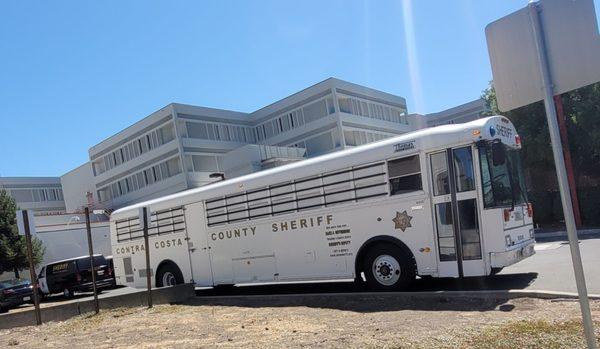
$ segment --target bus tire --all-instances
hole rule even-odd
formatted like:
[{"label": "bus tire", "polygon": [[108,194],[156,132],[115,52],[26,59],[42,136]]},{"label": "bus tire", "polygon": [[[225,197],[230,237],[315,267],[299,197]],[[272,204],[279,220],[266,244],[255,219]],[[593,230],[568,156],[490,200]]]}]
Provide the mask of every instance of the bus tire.
[{"label": "bus tire", "polygon": [[157,271],[156,278],[156,287],[172,286],[184,283],[183,276],[180,270],[176,264],[172,262],[167,262],[165,263],[161,263]]},{"label": "bus tire", "polygon": [[392,244],[376,244],[368,250],[364,260],[363,268],[367,280],[367,284],[370,289],[380,291],[393,291],[406,290],[413,282],[415,278],[415,267],[411,257],[400,248]]}]

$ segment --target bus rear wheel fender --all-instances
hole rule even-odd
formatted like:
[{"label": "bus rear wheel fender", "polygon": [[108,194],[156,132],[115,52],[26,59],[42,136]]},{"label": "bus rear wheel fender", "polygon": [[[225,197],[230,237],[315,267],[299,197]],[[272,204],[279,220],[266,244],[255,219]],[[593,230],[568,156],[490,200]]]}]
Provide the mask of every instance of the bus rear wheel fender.
[{"label": "bus rear wheel fender", "polygon": [[356,273],[358,281],[363,281],[361,276],[363,272],[369,289],[382,290],[403,290],[408,288],[414,280],[416,275],[416,268],[414,258],[408,247],[401,242],[387,239],[375,240],[365,243],[357,255],[356,264]]},{"label": "bus rear wheel fender", "polygon": [[180,269],[174,261],[168,260],[163,260],[159,265],[156,272],[155,281],[156,287],[173,286],[179,284],[183,284],[184,280],[183,275]]}]

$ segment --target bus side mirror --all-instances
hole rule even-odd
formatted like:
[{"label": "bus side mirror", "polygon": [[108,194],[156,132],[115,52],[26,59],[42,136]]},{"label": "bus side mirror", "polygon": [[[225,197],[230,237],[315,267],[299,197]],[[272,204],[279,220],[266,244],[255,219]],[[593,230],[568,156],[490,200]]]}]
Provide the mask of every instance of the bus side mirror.
[{"label": "bus side mirror", "polygon": [[504,145],[500,142],[493,142],[491,147],[492,153],[492,161],[494,166],[502,165],[505,163],[506,159],[506,151]]}]

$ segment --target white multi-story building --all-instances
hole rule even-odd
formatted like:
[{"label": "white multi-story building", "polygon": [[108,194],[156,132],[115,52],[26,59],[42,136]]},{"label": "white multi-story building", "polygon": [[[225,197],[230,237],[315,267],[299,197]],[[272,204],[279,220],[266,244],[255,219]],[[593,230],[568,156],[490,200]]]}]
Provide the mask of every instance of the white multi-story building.
[{"label": "white multi-story building", "polygon": [[379,140],[425,127],[469,121],[480,117],[485,110],[485,103],[480,99],[443,111],[426,115],[408,114],[404,98],[334,78],[330,78],[251,113],[247,113],[172,103],[89,149],[90,161],[58,178],[44,178],[10,177],[0,178],[0,188],[4,186],[22,208],[33,209],[41,213],[79,212],[86,206],[110,209],[204,185],[220,179],[216,174],[222,174],[228,178]]},{"label": "white multi-story building", "polygon": [[[91,195],[95,205],[110,209],[204,185],[219,179],[211,178],[211,174],[220,173],[230,177],[275,166],[279,164],[319,155],[375,141],[421,128],[424,124],[422,118],[408,118],[405,98],[336,79],[330,78],[254,112],[247,113],[179,104],[168,105],[89,149],[90,166],[84,165],[62,177],[68,202],[87,205]],[[82,192],[82,178],[90,177],[94,187]]]},{"label": "white multi-story building", "polygon": [[[256,111],[248,113],[172,103],[166,106],[89,149],[89,161],[58,178],[52,177],[0,177],[0,189],[4,188],[16,201],[20,208],[35,210],[38,236],[47,247],[45,262],[85,254],[85,225],[81,213],[84,207],[114,209],[134,203],[204,185],[221,178],[215,174],[229,178],[379,140],[426,127],[442,124],[468,121],[478,118],[485,109],[483,101],[479,100],[440,112],[427,115],[407,114],[406,102],[404,98],[334,78],[330,78]],[[98,252],[109,253],[107,216],[92,215],[92,230]]]},{"label": "white multi-story building", "polygon": [[432,127],[447,124],[464,123],[478,119],[484,116],[487,109],[485,101],[480,98],[436,113],[427,114],[425,117],[427,127]]},{"label": "white multi-story building", "polygon": [[0,177],[0,189],[6,190],[9,195],[15,199],[17,206],[21,209],[33,210],[37,213],[44,214],[52,214],[65,212],[65,203],[61,186],[60,178],[56,177]]}]

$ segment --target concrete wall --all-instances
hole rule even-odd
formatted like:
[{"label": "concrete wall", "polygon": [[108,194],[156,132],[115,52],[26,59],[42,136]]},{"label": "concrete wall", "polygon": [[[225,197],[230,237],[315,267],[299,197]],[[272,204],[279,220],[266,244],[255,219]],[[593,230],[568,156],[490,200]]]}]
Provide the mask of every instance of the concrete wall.
[{"label": "concrete wall", "polygon": [[[63,190],[63,194],[65,199],[66,212],[82,212],[83,208],[90,203],[96,203],[98,200],[94,186],[94,178],[90,161],[87,162],[73,170],[68,172],[62,176],[60,178]],[[90,193],[91,197],[91,202],[88,199],[87,193]]]},{"label": "concrete wall", "polygon": [[[77,257],[89,254],[87,238],[87,231],[85,225],[85,216],[82,214],[63,214],[59,215],[39,215],[35,216],[36,233],[32,235],[41,241],[45,249],[43,260],[40,265],[36,266],[36,271],[40,270],[42,266],[48,263],[69,258]],[[108,217],[104,215],[95,215],[91,214],[90,217],[94,252],[108,256],[112,254],[110,239],[110,233]],[[0,280],[12,279],[15,275],[11,272],[0,274]],[[22,278],[30,279],[29,270],[26,269],[19,273]]]},{"label": "concrete wall", "polygon": [[[45,248],[45,252],[42,265],[59,260],[76,257],[89,254],[87,238],[87,233],[85,225],[85,218],[83,214],[68,214],[70,215],[50,216],[40,216],[36,217],[36,233],[34,236],[41,240]],[[104,215],[92,215],[90,216],[94,253],[99,253],[106,256],[111,255],[110,235],[108,217]]]},{"label": "concrete wall", "polygon": [[[90,313],[94,311],[94,304],[93,300],[86,300],[82,301],[74,301],[52,306],[45,307],[41,308],[41,317],[43,323],[54,321],[63,321],[76,316]],[[99,296],[99,307],[101,310],[112,309],[122,307],[138,307],[147,306],[147,293],[144,291],[136,291],[129,293],[115,296],[108,294]],[[172,287],[168,287],[152,290],[153,304],[170,304],[181,303],[195,296],[194,286],[190,284],[185,284]],[[35,315],[33,307],[31,310],[4,314],[0,314],[0,329],[6,329],[10,328],[35,325]]]}]

